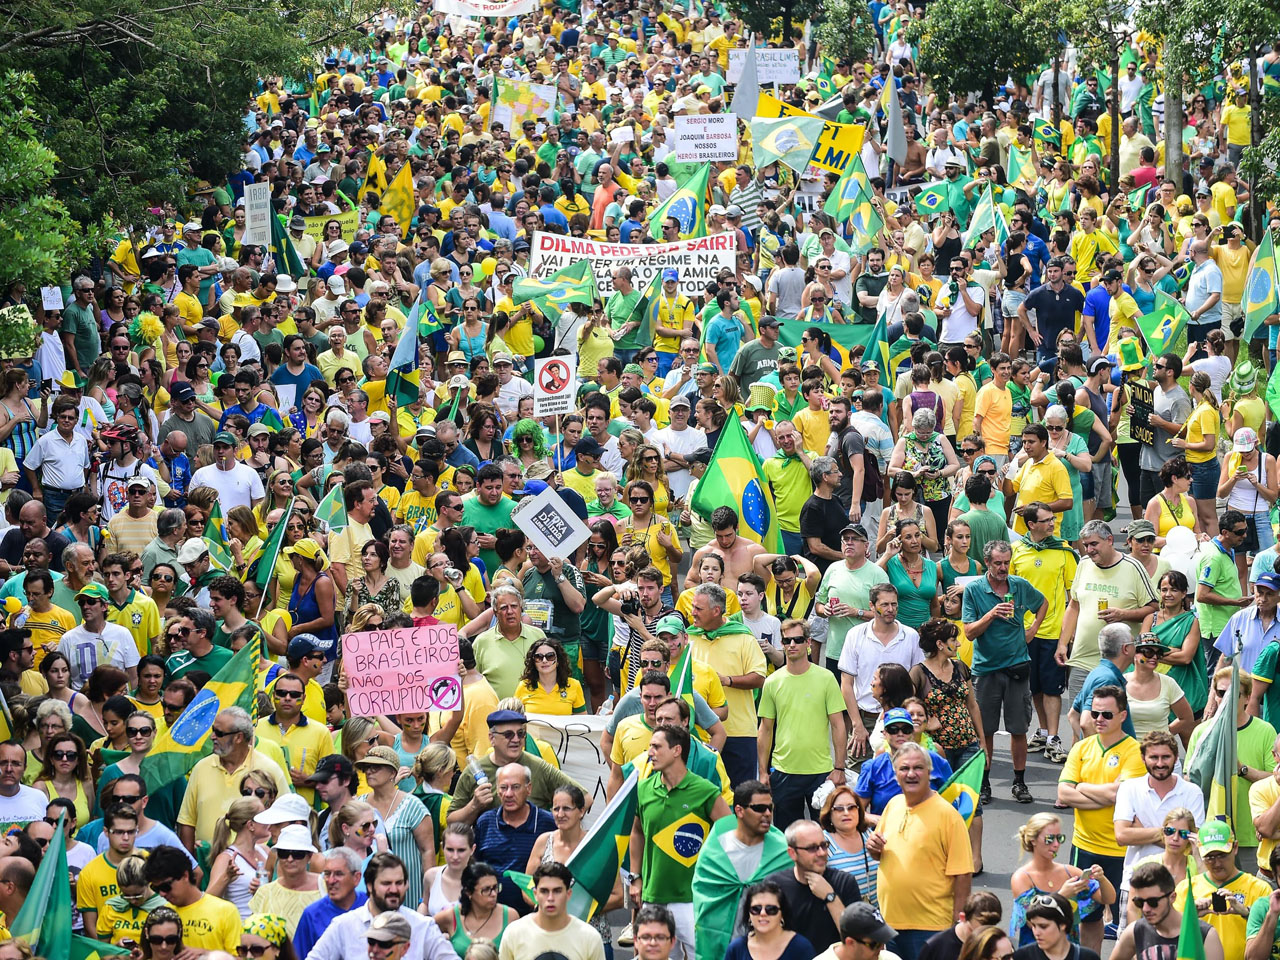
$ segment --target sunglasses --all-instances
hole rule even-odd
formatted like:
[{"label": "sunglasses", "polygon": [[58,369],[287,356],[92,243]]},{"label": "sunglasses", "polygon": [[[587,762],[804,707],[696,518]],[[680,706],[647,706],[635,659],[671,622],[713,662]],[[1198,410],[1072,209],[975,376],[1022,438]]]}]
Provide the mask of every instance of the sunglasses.
[{"label": "sunglasses", "polygon": [[891,734],[898,733],[908,735],[912,734],[914,731],[914,726],[902,724],[895,724],[884,728],[886,733]]},{"label": "sunglasses", "polygon": [[772,811],[774,808],[772,803],[754,803],[744,805],[745,808],[757,813],[762,814]]},{"label": "sunglasses", "polygon": [[749,909],[750,914],[758,916],[760,915],[777,916],[781,910],[780,904],[752,904]]},{"label": "sunglasses", "polygon": [[1062,833],[1058,833],[1054,834],[1048,834],[1043,837],[1042,842],[1047,845],[1055,843],[1061,844],[1067,840],[1066,835]]},{"label": "sunglasses", "polygon": [[311,852],[300,850],[282,850],[277,847],[277,854],[279,859],[284,860],[308,860],[311,856]]},{"label": "sunglasses", "polygon": [[552,652],[553,653],[535,653],[532,658],[537,662],[556,662],[558,658],[556,653]]},{"label": "sunglasses", "polygon": [[650,498],[646,497],[636,497],[634,496],[629,498],[629,502],[633,504],[642,504],[650,502]]},{"label": "sunglasses", "polygon": [[126,733],[129,738],[151,736],[154,732],[154,728],[149,727],[126,727]]},{"label": "sunglasses", "polygon": [[1109,720],[1113,719],[1115,715],[1113,711],[1107,711],[1091,710],[1090,713],[1094,719],[1105,719]]},{"label": "sunglasses", "polygon": [[247,946],[242,944],[236,947],[236,954],[241,957],[246,957],[250,956],[257,957],[263,957],[268,949],[272,949],[274,945],[267,944]]},{"label": "sunglasses", "polygon": [[[151,886],[154,891],[162,896],[167,896],[176,882],[176,878],[171,880],[165,880],[151,883]],[[171,941],[165,940],[168,942],[177,943],[177,936]]]},{"label": "sunglasses", "polygon": [[241,797],[255,797],[261,800],[265,800],[268,795],[268,791],[263,788],[249,788],[241,790]]},{"label": "sunglasses", "polygon": [[[161,946],[176,946],[181,940],[180,934],[171,934],[159,935],[151,934],[146,937],[148,942],[152,947]],[[152,884],[153,889],[160,890],[158,885]],[[165,886],[167,891],[168,885]]]},{"label": "sunglasses", "polygon": [[65,751],[60,750],[52,752],[54,759],[63,761],[74,760],[78,759],[80,755],[78,751]]},{"label": "sunglasses", "polygon": [[1174,828],[1166,825],[1163,830],[1165,836],[1170,837],[1177,835],[1182,839],[1187,839],[1191,836],[1191,831],[1187,829]]}]

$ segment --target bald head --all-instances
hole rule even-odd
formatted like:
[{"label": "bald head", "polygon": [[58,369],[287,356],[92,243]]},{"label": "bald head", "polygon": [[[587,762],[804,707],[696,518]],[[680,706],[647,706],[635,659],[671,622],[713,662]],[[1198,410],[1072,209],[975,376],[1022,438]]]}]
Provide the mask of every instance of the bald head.
[{"label": "bald head", "polygon": [[14,894],[24,898],[29,891],[35,875],[35,866],[27,859],[17,856],[0,857],[0,883],[14,883]]},{"label": "bald head", "polygon": [[24,535],[29,539],[44,536],[48,531],[46,508],[40,500],[31,500],[20,509],[19,516],[19,525]]}]

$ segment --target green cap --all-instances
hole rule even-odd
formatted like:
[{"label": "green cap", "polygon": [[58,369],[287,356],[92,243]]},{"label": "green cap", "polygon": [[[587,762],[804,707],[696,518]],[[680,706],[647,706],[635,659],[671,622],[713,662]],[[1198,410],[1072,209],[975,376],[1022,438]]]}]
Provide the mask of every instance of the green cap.
[{"label": "green cap", "polygon": [[215,434],[212,442],[214,445],[221,444],[226,444],[234,447],[238,445],[236,437],[230,431],[220,431]]},{"label": "green cap", "polygon": [[1234,845],[1234,836],[1230,825],[1223,821],[1217,820],[1209,820],[1200,827],[1199,834],[1199,846],[1202,854],[1215,853],[1229,853]]},{"label": "green cap", "polygon": [[93,582],[87,584],[77,592],[76,597],[77,602],[86,598],[105,602],[110,602],[110,596],[105,586],[99,583]]},{"label": "green cap", "polygon": [[628,374],[643,375],[643,369],[638,363],[629,363],[624,368],[624,374]]},{"label": "green cap", "polygon": [[659,620],[654,629],[654,634],[656,635],[664,633],[677,635],[685,632],[686,626],[682,617],[677,614],[669,614]]},{"label": "green cap", "polygon": [[703,363],[698,366],[697,371],[698,373],[713,374],[717,373],[717,369],[713,363]]}]

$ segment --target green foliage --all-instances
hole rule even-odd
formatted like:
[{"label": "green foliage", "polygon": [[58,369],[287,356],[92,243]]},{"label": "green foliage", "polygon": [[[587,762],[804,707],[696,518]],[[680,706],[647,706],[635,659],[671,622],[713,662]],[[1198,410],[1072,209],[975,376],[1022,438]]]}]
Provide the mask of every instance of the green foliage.
[{"label": "green foliage", "polygon": [[30,106],[36,85],[31,73],[6,72],[0,85],[0,161],[0,290],[16,279],[27,283],[28,289],[63,282],[72,263],[87,249],[85,233],[77,228],[65,206],[50,187],[60,158],[39,140],[36,132],[37,114]]},{"label": "green foliage", "polygon": [[292,0],[288,3],[229,0],[175,0],[154,5],[135,0],[72,0],[58,5],[47,0],[1,0],[7,29],[0,41],[0,69],[26,69],[42,80],[30,90],[29,106],[45,121],[39,136],[61,159],[51,184],[79,224],[96,224],[111,215],[126,223],[142,222],[145,210],[168,200],[182,203],[192,179],[220,182],[239,162],[244,115],[259,75],[304,75],[314,47],[308,37],[331,37],[335,43],[355,38],[366,13],[352,5],[367,0],[348,0],[340,5],[319,0]]},{"label": "green foliage", "polygon": [[919,65],[922,72],[932,76],[935,86],[957,97],[973,92],[989,94],[1009,76],[1022,76],[1035,71],[1052,55],[1052,45],[1058,29],[1054,24],[1054,8],[1058,6],[1057,0],[1040,0],[1017,5],[996,0],[951,0],[945,3],[931,3],[924,18],[911,24],[906,37],[919,46]]},{"label": "green foliage", "polygon": [[798,32],[804,21],[820,17],[824,9],[818,0],[749,0],[745,3],[740,0],[733,5],[734,11],[740,16],[748,31],[756,33],[757,38],[783,38],[783,16],[788,17],[792,32]]},{"label": "green foliage", "polygon": [[861,0],[831,0],[824,9],[824,20],[817,26],[816,34],[821,53],[838,60],[847,58],[854,62],[863,60],[873,45],[875,36],[866,3]]}]

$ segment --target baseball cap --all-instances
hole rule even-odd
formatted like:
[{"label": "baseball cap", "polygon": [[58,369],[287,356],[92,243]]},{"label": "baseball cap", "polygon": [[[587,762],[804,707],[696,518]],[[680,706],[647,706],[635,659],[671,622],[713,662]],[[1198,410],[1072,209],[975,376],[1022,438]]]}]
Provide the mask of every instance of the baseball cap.
[{"label": "baseball cap", "polygon": [[507,354],[499,352],[494,354],[492,360],[492,365],[496,366],[500,364],[513,365],[513,360],[511,356]]},{"label": "baseball cap", "polygon": [[1130,539],[1140,539],[1148,537],[1155,537],[1157,532],[1154,526],[1149,520],[1143,519],[1139,519],[1131,522],[1126,529],[1126,536]]},{"label": "baseball cap", "polygon": [[878,908],[865,901],[858,901],[847,906],[840,917],[839,930],[842,939],[871,940],[883,944],[891,943],[898,935],[897,931],[886,923]]},{"label": "baseball cap", "polygon": [[603,455],[604,449],[595,439],[589,436],[583,436],[574,448],[574,452],[577,457],[587,456],[597,458]]},{"label": "baseball cap", "polygon": [[270,436],[273,432],[269,426],[264,423],[259,422],[254,424],[248,429],[247,434],[250,437],[266,435]]},{"label": "baseball cap", "polygon": [[676,635],[685,632],[686,628],[684,620],[677,614],[670,614],[661,618],[654,627],[654,635],[665,633]]},{"label": "baseball cap", "polygon": [[411,940],[412,931],[409,923],[405,917],[394,911],[385,911],[373,918],[369,927],[365,932],[365,939],[385,943],[393,943]]},{"label": "baseball cap", "polygon": [[719,204],[713,204],[708,208],[707,213],[708,216],[716,215],[723,216],[726,214],[726,208]]},{"label": "baseball cap", "polygon": [[93,582],[87,584],[75,594],[77,602],[84,599],[97,600],[104,602],[110,602],[110,596],[105,586],[99,583]]},{"label": "baseball cap", "polygon": [[300,660],[312,654],[327,652],[332,646],[332,642],[323,640],[315,635],[308,633],[303,633],[292,638],[287,647],[286,655],[288,660]]},{"label": "baseball cap", "polygon": [[1280,591],[1280,573],[1273,572],[1269,572],[1260,575],[1256,580],[1254,584],[1273,590]]},{"label": "baseball cap", "polygon": [[764,327],[769,326],[776,327],[780,325],[780,321],[776,316],[764,315],[759,318],[758,325],[760,327]]},{"label": "baseball cap", "polygon": [[229,445],[233,447],[237,445],[238,441],[234,435],[228,431],[223,430],[216,433],[212,442],[214,446],[221,444]]},{"label": "baseball cap", "polygon": [[711,363],[702,363],[697,368],[696,373],[705,374],[711,374],[713,375],[718,371],[715,365]]},{"label": "baseball cap", "polygon": [[686,395],[681,395],[669,400],[668,407],[669,410],[678,406],[681,407],[692,408],[692,404],[690,398]]},{"label": "baseball cap", "polygon": [[1233,437],[1233,451],[1239,453],[1245,453],[1250,452],[1256,449],[1258,445],[1258,436],[1255,429],[1245,426],[1236,431]]},{"label": "baseball cap", "polygon": [[187,381],[177,381],[170,390],[171,399],[184,402],[195,399],[196,395],[193,387]]},{"label": "baseball cap", "polygon": [[1105,271],[1102,277],[1102,282],[1106,283],[1120,281],[1123,279],[1123,275],[1120,271],[1113,269]]},{"label": "baseball cap", "polygon": [[320,759],[313,774],[306,778],[308,783],[318,783],[326,781],[335,775],[349,781],[355,776],[355,768],[351,761],[341,754],[330,754]]},{"label": "baseball cap", "polygon": [[679,276],[679,271],[675,268],[668,268],[663,271],[663,281],[667,281],[678,282]]},{"label": "baseball cap", "polygon": [[839,531],[842,538],[847,534],[853,534],[855,539],[866,541],[868,540],[868,535],[864,527],[858,524],[848,524]]},{"label": "baseball cap", "polygon": [[489,727],[510,723],[526,723],[527,719],[525,715],[515,710],[506,709],[493,711],[487,715],[486,722]]},{"label": "baseball cap", "polygon": [[311,808],[304,798],[295,793],[288,793],[278,797],[269,808],[259,813],[253,818],[255,822],[265,825],[309,821]]},{"label": "baseball cap", "polygon": [[329,290],[336,294],[341,295],[346,293],[346,284],[344,278],[338,275],[333,275],[328,279],[327,284]]},{"label": "baseball cap", "polygon": [[517,496],[533,496],[539,494],[548,489],[548,485],[544,480],[526,478],[523,487],[513,492]]},{"label": "baseball cap", "polygon": [[208,545],[202,538],[194,537],[183,542],[179,550],[177,558],[178,563],[184,565],[196,562],[202,557],[208,554]]},{"label": "baseball cap", "polygon": [[1234,834],[1229,824],[1219,820],[1209,820],[1200,827],[1199,834],[1199,846],[1202,854],[1217,853],[1229,853],[1234,845]]},{"label": "baseball cap", "polygon": [[130,479],[126,485],[126,491],[131,490],[137,487],[141,487],[145,490],[150,490],[153,486],[153,482],[149,475],[140,474]]},{"label": "baseball cap", "polygon": [[909,712],[905,708],[897,707],[889,710],[885,712],[883,720],[883,726],[886,730],[891,726],[897,724],[905,724],[914,728],[914,724]]},{"label": "baseball cap", "polygon": [[1090,363],[1089,368],[1090,375],[1096,373],[1100,370],[1105,367],[1109,368],[1114,366],[1113,362],[1109,357],[1103,356],[1095,357]]}]

